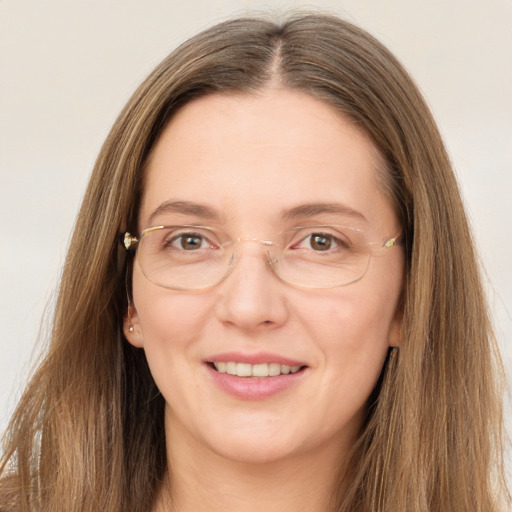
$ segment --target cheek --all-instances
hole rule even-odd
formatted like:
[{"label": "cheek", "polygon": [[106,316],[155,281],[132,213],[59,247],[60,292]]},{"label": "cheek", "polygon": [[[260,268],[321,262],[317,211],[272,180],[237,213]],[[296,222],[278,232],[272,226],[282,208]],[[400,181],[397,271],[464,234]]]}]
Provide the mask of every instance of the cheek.
[{"label": "cheek", "polygon": [[[206,307],[198,307],[194,298],[170,296],[154,296],[151,301],[139,302],[141,306],[138,310],[140,324],[144,339],[145,347],[154,343],[163,343],[171,345],[186,345],[192,340],[196,338],[203,324],[207,309]],[[134,301],[138,300],[134,293]]]},{"label": "cheek", "polygon": [[198,341],[211,313],[203,297],[176,293],[149,285],[138,289],[134,286],[134,303],[137,310],[139,325],[143,337],[142,344],[151,373],[156,384],[167,403],[180,410],[186,410],[197,403],[196,384],[199,380],[198,366],[190,363],[201,359],[200,345]]},{"label": "cheek", "polygon": [[398,293],[389,294],[378,289],[370,290],[353,287],[350,294],[320,298],[313,309],[304,305],[302,317],[309,319],[302,326],[309,331],[310,338],[315,339],[320,352],[320,363],[326,369],[325,376],[331,389],[338,389],[342,394],[352,390],[364,397],[370,392],[379,376],[391,342],[391,336],[395,329],[395,315]]},{"label": "cheek", "polygon": [[133,278],[133,301],[136,312],[136,320],[142,336],[142,344],[151,367],[157,366],[165,360],[167,364],[171,364],[187,353],[194,349],[194,341],[198,339],[211,313],[211,309],[204,295],[198,295],[175,292],[153,285],[135,270]]},{"label": "cheek", "polygon": [[353,308],[348,308],[334,316],[334,311],[332,318],[336,319],[339,335],[334,335],[329,338],[330,343],[325,347],[329,368],[335,376],[335,381],[343,389],[342,383],[362,393],[365,399],[373,387],[381,371],[388,349],[388,322],[384,322],[381,314],[375,309],[369,308],[367,304],[360,304],[359,309],[356,304],[352,303]]},{"label": "cheek", "polygon": [[348,288],[335,293],[320,295],[303,302],[296,315],[302,318],[301,324],[297,326],[297,331],[307,332],[307,338],[315,348],[312,353],[316,354],[312,375],[317,379],[315,385],[310,388],[307,403],[314,403],[321,413],[316,416],[311,413],[309,420],[312,424],[316,419],[315,428],[318,434],[327,436],[350,432],[355,436],[359,428],[368,399],[378,380],[388,352],[388,334],[394,311],[394,304],[390,305],[381,297],[369,296],[366,289],[353,287],[348,294]]},{"label": "cheek", "polygon": [[378,293],[371,294],[363,293],[353,293],[344,297],[320,299],[313,308],[304,304],[302,317],[308,319],[307,323],[311,331],[315,331],[319,342],[327,350],[334,350],[342,346],[347,349],[360,350],[371,347],[385,346],[389,345],[389,334],[394,322],[396,307],[396,300],[392,297],[379,297]]}]

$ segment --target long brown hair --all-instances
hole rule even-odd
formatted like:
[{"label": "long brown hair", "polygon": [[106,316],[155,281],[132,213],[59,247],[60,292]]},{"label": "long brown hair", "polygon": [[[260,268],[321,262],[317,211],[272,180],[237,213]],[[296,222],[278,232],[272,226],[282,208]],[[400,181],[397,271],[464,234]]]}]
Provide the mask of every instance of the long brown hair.
[{"label": "long brown hair", "polygon": [[320,98],[358,123],[374,141],[385,160],[383,186],[393,199],[403,230],[403,241],[407,256],[407,271],[402,303],[404,321],[399,352],[392,352],[376,392],[369,401],[367,417],[354,451],[348,490],[335,498],[336,510],[348,512],[498,512],[498,497],[505,494],[501,444],[500,367],[483,294],[474,246],[453,172],[435,123],[417,88],[395,58],[369,34],[340,19],[326,15],[310,14],[293,16],[281,23],[249,18],[224,22],[189,40],[162,62],[138,89],[118,117],[99,155],[77,220],[62,279],[49,351],[28,385],[7,432],[0,474],[0,510],[59,512],[63,510],[150,512],[166,469],[163,400],[151,377],[143,352],[129,345],[122,335],[122,319],[127,307],[127,260],[117,236],[127,228],[135,231],[147,156],[170,117],[185,103],[210,93],[252,93],[270,86],[299,90]]}]

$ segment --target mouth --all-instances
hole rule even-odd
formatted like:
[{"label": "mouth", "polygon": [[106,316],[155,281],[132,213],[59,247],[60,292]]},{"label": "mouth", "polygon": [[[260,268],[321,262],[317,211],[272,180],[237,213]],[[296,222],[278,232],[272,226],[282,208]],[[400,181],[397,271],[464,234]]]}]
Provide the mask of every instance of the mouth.
[{"label": "mouth", "polygon": [[227,362],[208,362],[209,366],[217,372],[234,376],[246,378],[266,378],[277,377],[283,375],[295,374],[307,368],[305,365],[296,365],[292,366],[275,362],[253,364],[242,362],[229,361]]},{"label": "mouth", "polygon": [[223,391],[239,400],[259,401],[279,395],[303,382],[310,367],[302,361],[287,358],[281,355],[269,353],[258,353],[228,352],[220,354],[212,355],[204,361],[214,384]]}]

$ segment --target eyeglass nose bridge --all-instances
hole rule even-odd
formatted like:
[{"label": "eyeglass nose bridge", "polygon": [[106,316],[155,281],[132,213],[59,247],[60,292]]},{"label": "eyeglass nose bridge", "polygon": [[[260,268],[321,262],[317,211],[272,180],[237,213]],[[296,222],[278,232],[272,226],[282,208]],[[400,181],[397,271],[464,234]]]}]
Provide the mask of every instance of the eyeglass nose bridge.
[{"label": "eyeglass nose bridge", "polygon": [[[276,248],[280,246],[276,242],[269,240],[264,240],[253,237],[249,238],[244,238],[238,237],[233,240],[234,244],[234,248],[228,264],[230,267],[234,266],[240,255],[236,248],[239,245],[245,242],[250,242],[257,243],[267,248],[274,247]],[[271,267],[275,274],[279,277],[276,269],[274,266],[279,260],[277,256],[273,255],[269,250],[266,251],[267,261],[267,265]]]},{"label": "eyeglass nose bridge", "polygon": [[274,246],[278,245],[274,242],[269,240],[263,240],[253,237],[249,238],[245,238],[237,237],[235,240],[236,243],[251,242],[255,242],[265,246]]}]

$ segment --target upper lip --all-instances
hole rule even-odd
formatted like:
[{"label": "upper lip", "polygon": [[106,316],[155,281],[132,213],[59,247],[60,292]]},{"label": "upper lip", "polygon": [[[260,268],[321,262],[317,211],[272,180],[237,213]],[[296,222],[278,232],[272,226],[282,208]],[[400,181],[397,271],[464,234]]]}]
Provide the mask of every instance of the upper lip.
[{"label": "upper lip", "polygon": [[282,365],[295,366],[307,366],[306,363],[276,354],[267,352],[261,352],[252,354],[237,352],[225,352],[213,355],[207,358],[206,362],[212,363],[225,362],[247,363],[252,365],[266,363],[277,363]]}]

